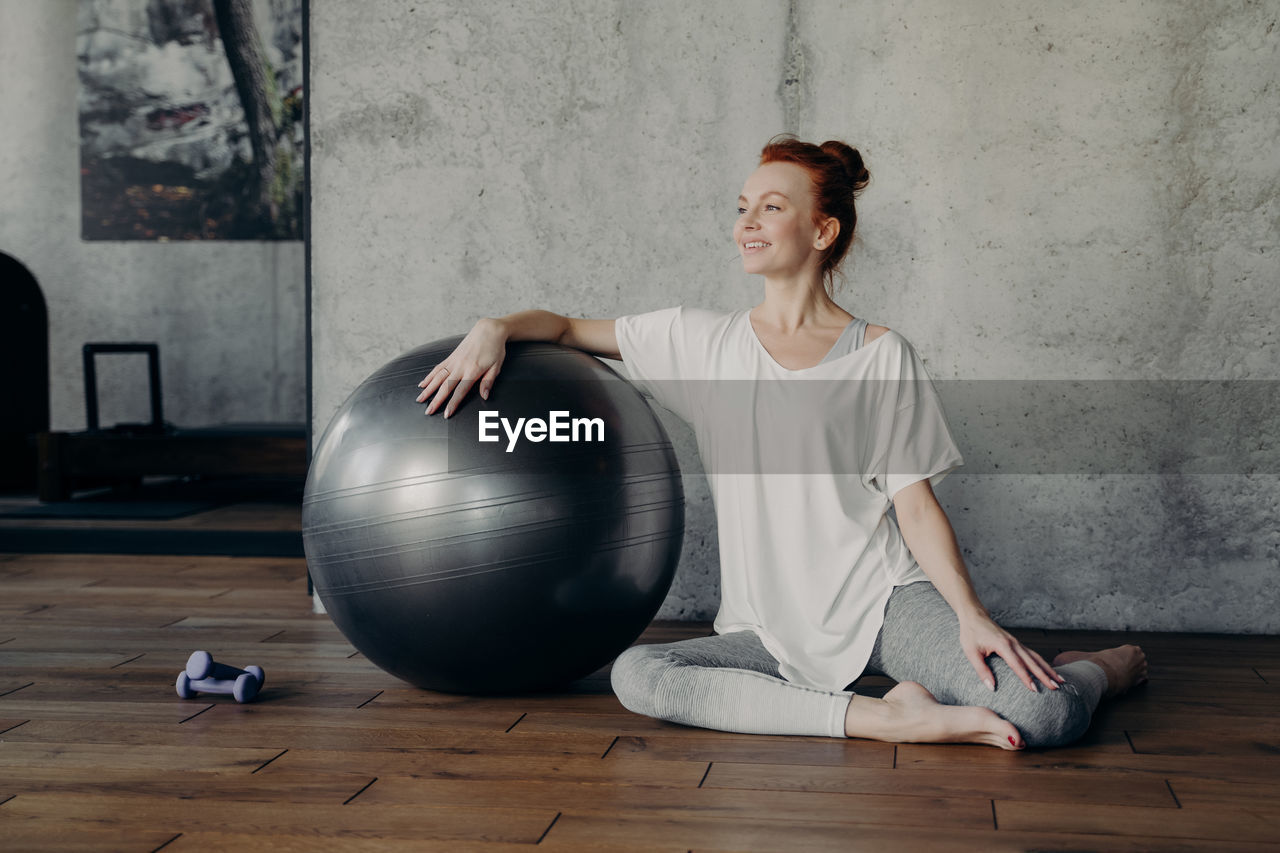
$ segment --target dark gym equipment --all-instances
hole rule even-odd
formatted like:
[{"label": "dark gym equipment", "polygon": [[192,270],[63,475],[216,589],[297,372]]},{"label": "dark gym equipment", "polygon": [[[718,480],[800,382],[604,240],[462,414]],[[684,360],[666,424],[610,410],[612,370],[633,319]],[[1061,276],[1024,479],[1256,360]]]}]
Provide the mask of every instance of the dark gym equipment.
[{"label": "dark gym equipment", "polygon": [[[415,402],[418,381],[456,347],[461,337],[420,346],[387,364],[359,386],[337,412],[316,448],[303,497],[303,536],[308,565],[318,593],[337,626],[359,651],[381,668],[420,687],[456,693],[512,693],[560,685],[593,672],[626,648],[645,628],[665,598],[680,554],[684,516],[682,484],[674,452],[661,423],[635,388],[600,361],[580,351],[546,343],[512,343],[488,402],[473,392],[448,420]],[[555,410],[604,421],[604,442],[520,440],[512,450],[501,427],[499,442],[479,442],[480,414],[488,410],[508,419],[543,418]]]},{"label": "dark gym equipment", "polygon": [[[153,475],[290,477],[303,478],[306,470],[306,430],[303,424],[226,424],[186,429],[165,423],[163,416],[158,345],[151,343],[87,343],[83,349],[88,430],[80,433],[46,432],[39,435],[39,472],[38,493],[41,501],[67,501],[78,482],[109,480],[130,481]],[[144,424],[122,424],[104,428],[99,425],[96,359],[101,354],[144,353],[148,357],[151,421]]]},{"label": "dark gym equipment", "polygon": [[35,487],[37,475],[36,435],[49,429],[49,384],[48,325],[46,305],[35,278],[18,260],[0,252],[0,385],[4,388],[5,404],[0,406],[0,491],[25,491]]},{"label": "dark gym equipment", "polygon": [[82,355],[85,386],[87,431],[96,432],[100,431],[97,383],[96,357],[99,353],[129,354],[133,353],[146,354],[148,363],[148,376],[151,419],[148,424],[135,424],[119,425],[115,428],[120,431],[161,433],[165,431],[162,400],[158,345],[154,343],[86,343],[82,349]]}]

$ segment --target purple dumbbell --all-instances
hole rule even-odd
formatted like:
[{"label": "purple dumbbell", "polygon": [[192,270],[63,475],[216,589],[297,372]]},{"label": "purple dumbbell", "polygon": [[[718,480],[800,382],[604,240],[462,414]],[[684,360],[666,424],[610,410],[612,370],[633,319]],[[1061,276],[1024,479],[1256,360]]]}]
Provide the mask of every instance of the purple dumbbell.
[{"label": "purple dumbbell", "polygon": [[176,684],[177,695],[182,699],[192,698],[199,692],[233,696],[237,702],[244,703],[252,700],[260,690],[265,680],[265,674],[260,666],[248,666],[243,670],[215,662],[209,653],[204,651],[194,651],[190,657],[184,671],[179,674]]}]

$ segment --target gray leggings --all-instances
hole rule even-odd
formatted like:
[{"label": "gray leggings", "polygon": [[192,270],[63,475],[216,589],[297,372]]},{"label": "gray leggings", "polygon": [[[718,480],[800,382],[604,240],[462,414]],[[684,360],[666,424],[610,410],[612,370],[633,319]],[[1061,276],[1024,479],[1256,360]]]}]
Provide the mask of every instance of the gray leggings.
[{"label": "gray leggings", "polygon": [[[789,682],[780,676],[777,660],[766,650],[754,632],[744,631],[659,645],[632,646],[613,663],[612,686],[623,705],[636,713],[687,725],[737,732],[783,735],[844,736],[844,718],[852,692],[819,690]],[[930,582],[921,582],[895,588],[886,607],[884,622],[867,668],[898,681],[918,681],[944,704],[985,706],[1016,726],[1029,746],[1057,746],[1072,742],[1084,733],[1106,686],[1106,674],[1094,663],[1082,661],[1055,668],[1067,681],[1057,690],[1029,691],[1000,657],[987,658],[998,685],[993,693],[980,680],[960,648],[956,615]]]}]

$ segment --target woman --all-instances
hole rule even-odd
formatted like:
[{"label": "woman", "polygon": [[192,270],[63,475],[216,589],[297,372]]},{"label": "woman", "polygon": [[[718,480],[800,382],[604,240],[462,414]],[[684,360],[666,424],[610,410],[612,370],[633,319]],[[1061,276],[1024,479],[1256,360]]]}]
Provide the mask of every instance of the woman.
[{"label": "woman", "polygon": [[[978,599],[933,484],[961,462],[922,362],[903,337],[854,317],[834,302],[828,290],[855,233],[855,197],[870,179],[859,153],[840,141],[814,145],[782,136],[770,142],[741,192],[734,234],[745,272],[765,277],[764,300],[752,309],[726,315],[678,308],[608,320],[577,320],[537,310],[479,322],[450,356],[422,379],[418,401],[448,418],[475,384],[486,401],[502,366],[506,340],[552,341],[626,362],[633,379],[694,426],[715,503],[721,548],[722,598],[713,636],[675,643],[632,647],[616,659],[612,679],[617,696],[631,711],[690,725],[740,732],[860,737],[899,742],[977,742],[1013,749],[1070,743],[1083,733],[1098,702],[1145,679],[1146,659],[1138,646],[1060,654],[1051,665],[996,624]],[[882,673],[900,682],[881,699],[853,694],[844,689],[865,671]],[[717,389],[745,387],[752,416],[726,415]],[[739,467],[779,453],[789,461],[775,471]],[[807,405],[794,404],[808,390]]]}]

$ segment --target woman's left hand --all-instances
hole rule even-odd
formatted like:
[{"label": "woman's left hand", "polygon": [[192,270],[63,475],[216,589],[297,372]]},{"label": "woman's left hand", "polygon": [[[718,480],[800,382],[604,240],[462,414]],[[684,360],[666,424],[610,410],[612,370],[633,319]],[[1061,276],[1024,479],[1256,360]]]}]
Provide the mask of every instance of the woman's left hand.
[{"label": "woman's left hand", "polygon": [[1003,659],[1029,690],[1037,692],[1034,678],[1053,691],[1065,680],[1036,652],[1026,647],[1018,640],[998,625],[986,614],[961,619],[959,636],[964,653],[979,676],[991,690],[995,690],[995,677],[986,661],[988,655],[995,654]]}]

